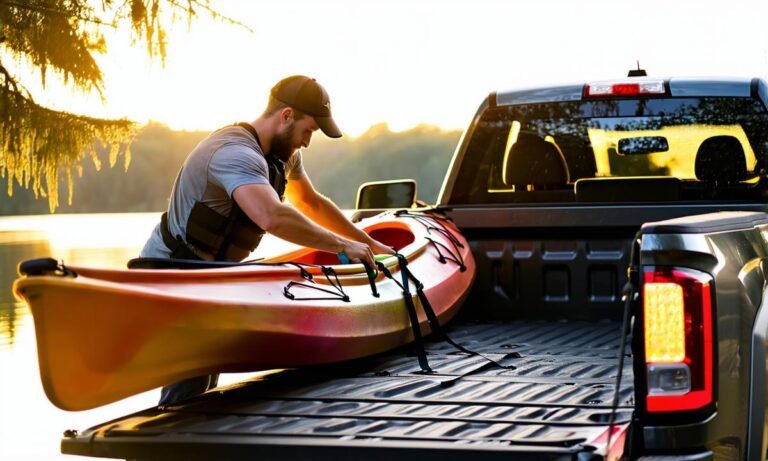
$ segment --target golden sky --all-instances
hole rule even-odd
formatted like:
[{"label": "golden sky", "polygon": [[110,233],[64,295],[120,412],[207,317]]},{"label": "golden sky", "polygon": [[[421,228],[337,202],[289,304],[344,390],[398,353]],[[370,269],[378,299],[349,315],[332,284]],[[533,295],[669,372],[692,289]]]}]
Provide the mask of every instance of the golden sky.
[{"label": "golden sky", "polygon": [[127,30],[119,30],[110,38],[108,53],[98,58],[105,73],[106,105],[94,97],[73,96],[51,84],[44,90],[29,84],[39,102],[58,108],[101,116],[130,118],[142,122],[156,120],[177,129],[212,129],[237,120],[253,120],[263,108],[270,87],[283,76],[300,73],[316,77],[329,91],[338,125],[348,134],[359,135],[374,123],[385,122],[397,131],[424,122],[447,128],[463,128],[484,96],[492,90],[555,83],[568,83],[624,77],[637,60],[654,76],[691,75],[768,76],[768,3],[764,0],[701,1],[549,0],[524,1],[516,0],[398,0],[376,1],[332,0],[211,0],[211,6],[249,25],[254,32],[201,17],[188,31],[185,19],[178,22],[171,32],[166,64],[149,60],[142,46],[131,46]]}]

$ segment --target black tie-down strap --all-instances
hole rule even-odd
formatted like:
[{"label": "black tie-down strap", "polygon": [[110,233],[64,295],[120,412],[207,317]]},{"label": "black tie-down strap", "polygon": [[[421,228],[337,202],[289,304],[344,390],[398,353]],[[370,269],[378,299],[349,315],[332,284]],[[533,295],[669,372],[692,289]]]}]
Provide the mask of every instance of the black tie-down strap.
[{"label": "black tie-down strap", "polygon": [[363,266],[365,268],[372,294],[376,298],[380,297],[380,296],[377,290],[376,283],[377,272],[366,261],[362,261]]},{"label": "black tie-down strap", "polygon": [[445,264],[450,261],[458,265],[461,271],[464,272],[466,268],[460,249],[464,248],[460,240],[449,231],[442,222],[450,222],[450,218],[444,217],[435,213],[431,213],[427,212],[422,214],[409,212],[406,210],[400,210],[394,213],[396,216],[414,219],[422,225],[427,231],[430,234],[437,232],[449,241],[453,247],[452,249],[430,237],[425,237],[433,246],[437,252],[440,263]]},{"label": "black tie-down strap", "polygon": [[405,259],[398,252],[397,257],[400,262],[401,272],[403,276],[403,283],[397,281],[385,265],[381,262],[377,262],[377,267],[386,277],[390,279],[402,289],[407,311],[409,316],[414,338],[417,356],[421,369],[423,373],[432,373],[433,371],[429,365],[424,347],[424,343],[420,328],[418,317],[411,293],[407,274],[402,263]]},{"label": "black tie-down strap", "polygon": [[[378,269],[388,278],[392,280],[402,289],[405,302],[411,322],[418,359],[423,373],[434,373],[429,365],[424,346],[415,305],[410,290],[409,282],[413,282],[416,292],[426,316],[432,332],[440,338],[446,341],[456,349],[467,354],[480,357],[488,361],[483,366],[448,380],[440,382],[442,386],[447,387],[452,386],[455,382],[468,375],[494,367],[510,370],[517,369],[511,365],[504,365],[476,351],[471,350],[454,341],[443,329],[423,289],[423,285],[413,274],[408,267],[407,260],[404,255],[397,253],[396,256],[398,260],[402,277],[402,283],[397,281],[383,263],[377,262]],[[519,353],[513,352],[504,355],[500,360],[520,357]]]},{"label": "black tie-down strap", "polygon": [[[302,267],[300,263],[291,262],[289,263],[275,263],[278,264],[291,264],[301,268],[301,277],[312,284],[300,282],[289,282],[284,288],[283,293],[286,298],[293,300],[340,300],[344,302],[350,302],[349,296],[344,292],[342,284],[336,272],[332,267],[325,266],[305,265],[311,267],[320,267],[329,284],[334,289],[327,289],[316,285],[311,274]],[[377,289],[375,280],[377,276],[376,271],[366,262],[362,262],[365,269],[373,296],[378,298],[380,295]],[[290,291],[292,287],[297,287],[319,291],[331,295],[324,297],[298,297]]]},{"label": "black tie-down strap", "polygon": [[[293,300],[300,300],[304,301],[311,300],[339,300],[345,302],[350,302],[350,298],[345,292],[336,272],[332,267],[324,266],[320,266],[323,273],[332,289],[323,288],[315,283],[310,274],[310,278],[305,278],[309,283],[290,281],[284,288],[283,293],[286,298]],[[313,290],[328,294],[330,296],[318,297],[298,297],[289,290],[294,287]]]}]

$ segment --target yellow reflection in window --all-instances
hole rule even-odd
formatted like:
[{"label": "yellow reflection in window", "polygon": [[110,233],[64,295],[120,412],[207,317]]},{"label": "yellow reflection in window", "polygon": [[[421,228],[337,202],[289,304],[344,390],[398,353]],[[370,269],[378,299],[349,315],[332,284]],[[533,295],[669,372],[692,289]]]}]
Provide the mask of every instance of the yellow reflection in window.
[{"label": "yellow reflection in window", "polygon": [[748,171],[753,171],[756,163],[756,157],[742,127],[738,124],[730,125],[712,125],[698,124],[694,125],[669,126],[656,130],[617,131],[589,128],[588,135],[594,152],[597,170],[596,176],[620,176],[611,170],[611,155],[616,162],[630,156],[616,155],[616,147],[620,139],[625,138],[655,136],[663,136],[668,140],[669,151],[664,152],[633,156],[646,158],[652,167],[668,169],[667,175],[683,179],[696,179],[695,170],[695,163],[696,155],[700,145],[709,137],[724,135],[732,136],[738,139],[745,151],[746,161]]},{"label": "yellow reflection in window", "polygon": [[509,156],[511,148],[514,145],[518,138],[521,126],[520,121],[513,121],[510,128],[507,139],[504,154],[502,166],[502,181],[506,183],[506,178],[504,177],[506,174]]}]

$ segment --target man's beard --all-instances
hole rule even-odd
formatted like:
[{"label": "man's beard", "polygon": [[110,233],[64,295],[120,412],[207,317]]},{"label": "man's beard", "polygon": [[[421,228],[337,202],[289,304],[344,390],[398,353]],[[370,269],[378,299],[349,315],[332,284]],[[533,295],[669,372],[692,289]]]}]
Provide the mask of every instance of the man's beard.
[{"label": "man's beard", "polygon": [[282,132],[276,134],[271,141],[270,148],[268,154],[274,155],[282,161],[287,162],[296,150],[292,143],[294,121],[291,121],[291,124]]}]

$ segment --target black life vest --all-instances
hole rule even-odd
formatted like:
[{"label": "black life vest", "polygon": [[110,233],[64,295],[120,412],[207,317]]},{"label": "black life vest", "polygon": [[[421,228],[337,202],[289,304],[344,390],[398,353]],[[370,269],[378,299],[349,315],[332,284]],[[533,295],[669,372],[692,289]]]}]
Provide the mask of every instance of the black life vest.
[{"label": "black life vest", "polygon": [[[161,218],[161,228],[164,242],[171,250],[171,257],[175,259],[209,259],[221,261],[240,261],[247,257],[259,244],[265,232],[244,213],[233,199],[230,214],[225,216],[200,202],[196,202],[190,213],[186,228],[186,239],[171,234],[167,221],[167,211]],[[283,201],[287,181],[284,163],[273,155],[266,155],[270,184],[277,193],[279,198]],[[260,145],[258,134],[250,124],[242,122],[235,125],[247,129]]]}]

